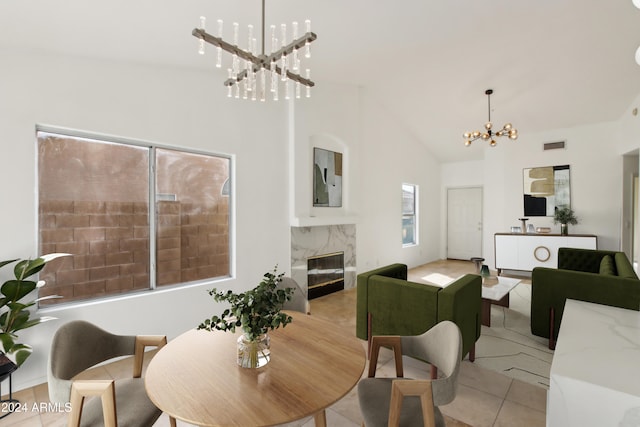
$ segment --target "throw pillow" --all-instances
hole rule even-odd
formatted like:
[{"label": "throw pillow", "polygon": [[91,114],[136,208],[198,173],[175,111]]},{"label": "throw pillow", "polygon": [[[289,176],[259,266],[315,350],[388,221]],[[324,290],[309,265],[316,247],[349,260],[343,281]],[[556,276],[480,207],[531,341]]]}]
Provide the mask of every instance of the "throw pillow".
[{"label": "throw pillow", "polygon": [[616,275],[615,268],[614,260],[613,259],[610,255],[606,255],[601,259],[599,273],[603,275]]}]

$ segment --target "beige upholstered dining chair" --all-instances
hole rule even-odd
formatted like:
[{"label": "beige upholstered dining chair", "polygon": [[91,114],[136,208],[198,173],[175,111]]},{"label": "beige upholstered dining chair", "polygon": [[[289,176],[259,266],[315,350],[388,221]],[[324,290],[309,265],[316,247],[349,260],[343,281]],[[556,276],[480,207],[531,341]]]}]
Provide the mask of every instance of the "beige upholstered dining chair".
[{"label": "beige upholstered dining chair", "polygon": [[[462,338],[458,326],[450,321],[442,321],[423,334],[416,336],[374,336],[372,342],[372,351],[367,379],[360,380],[358,387],[359,402],[365,425],[369,427],[384,426],[409,426],[422,425],[430,427],[444,427],[445,423],[438,406],[450,403],[455,397],[457,389],[457,381],[462,353]],[[440,378],[431,380],[411,380],[403,378],[402,355],[408,356],[422,360],[436,366],[440,372]],[[376,378],[375,374],[380,346],[391,347],[394,352],[397,378]]]},{"label": "beige upholstered dining chair", "polygon": [[[140,426],[149,427],[159,418],[162,412],[151,402],[146,393],[144,383],[141,377],[145,347],[150,346],[162,347],[167,343],[166,336],[125,336],[112,334],[88,322],[77,320],[65,324],[59,328],[53,339],[48,364],[48,383],[50,400],[54,403],[65,404],[70,402],[69,427],[87,426],[126,427]],[[116,357],[134,355],[132,378],[114,380],[110,378],[102,380],[74,380],[76,376],[88,368]],[[174,418],[170,418],[171,427],[175,427],[176,423]],[[85,397],[99,396],[85,402]]]},{"label": "beige upholstered dining chair", "polygon": [[306,294],[295,280],[290,277],[284,276],[278,284],[278,288],[282,289],[289,288],[293,288],[294,290],[293,296],[291,300],[284,303],[283,307],[284,309],[298,311],[303,313],[310,314],[310,305]]}]

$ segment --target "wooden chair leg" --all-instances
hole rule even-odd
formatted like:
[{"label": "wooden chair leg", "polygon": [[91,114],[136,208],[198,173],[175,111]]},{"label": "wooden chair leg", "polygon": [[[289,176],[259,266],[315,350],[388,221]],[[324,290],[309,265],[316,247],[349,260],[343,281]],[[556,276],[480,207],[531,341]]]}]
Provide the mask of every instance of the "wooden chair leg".
[{"label": "wooden chair leg", "polygon": [[469,360],[470,362],[474,362],[475,360],[475,342],[470,349],[469,354]]},{"label": "wooden chair leg", "polygon": [[550,350],[555,350],[556,342],[555,335],[554,337],[555,315],[555,311],[553,307],[551,307],[550,310],[550,325],[549,342],[548,346]]},{"label": "wooden chair leg", "polygon": [[69,426],[75,427],[79,425],[82,413],[82,407],[85,397],[95,396],[101,399],[105,427],[117,427],[115,393],[115,386],[113,380],[87,380],[83,381],[74,381],[72,385],[71,392],[70,401],[72,409],[69,415]]},{"label": "wooden chair leg", "polygon": [[170,416],[169,418],[170,426],[173,427],[177,427],[176,423],[176,419],[175,418]]},{"label": "wooden chair leg", "polygon": [[438,368],[434,365],[430,365],[430,378],[433,380],[437,379],[438,375]]},{"label": "wooden chair leg", "polygon": [[323,411],[317,412],[314,416],[314,423],[316,427],[326,427],[326,414],[325,410],[321,410]]},{"label": "wooden chair leg", "polygon": [[435,427],[435,411],[433,403],[433,396],[432,392],[431,381],[426,380],[393,380],[392,386],[388,424],[389,427],[398,427],[402,405],[403,396],[416,396],[420,397],[423,417],[423,425],[426,427]]},{"label": "wooden chair leg", "polygon": [[372,317],[371,313],[367,313],[367,334],[368,342],[367,355],[367,359],[371,358],[370,357],[371,352],[372,330]]}]

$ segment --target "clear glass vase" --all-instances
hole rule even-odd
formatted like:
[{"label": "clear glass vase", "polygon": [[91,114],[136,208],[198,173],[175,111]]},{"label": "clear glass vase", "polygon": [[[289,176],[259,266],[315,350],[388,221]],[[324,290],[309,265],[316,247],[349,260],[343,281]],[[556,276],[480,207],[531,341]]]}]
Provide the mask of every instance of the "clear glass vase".
[{"label": "clear glass vase", "polygon": [[238,337],[237,342],[237,364],[244,368],[258,368],[267,364],[270,359],[270,339],[267,333],[261,335],[255,340],[251,340],[244,334]]}]

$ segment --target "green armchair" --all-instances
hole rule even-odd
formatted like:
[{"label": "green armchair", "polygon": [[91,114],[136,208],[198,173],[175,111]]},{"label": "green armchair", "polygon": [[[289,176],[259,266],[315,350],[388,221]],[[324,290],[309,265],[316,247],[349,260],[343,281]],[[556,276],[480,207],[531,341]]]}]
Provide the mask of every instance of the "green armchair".
[{"label": "green armchair", "polygon": [[443,320],[451,320],[461,329],[463,344],[462,353],[463,357],[468,354],[471,361],[475,360],[475,343],[480,336],[481,297],[482,281],[480,276],[472,274],[464,275],[445,287],[436,286],[407,281],[407,266],[403,264],[393,264],[357,275],[357,300],[356,333],[358,337],[369,341],[373,335],[420,335]]}]

